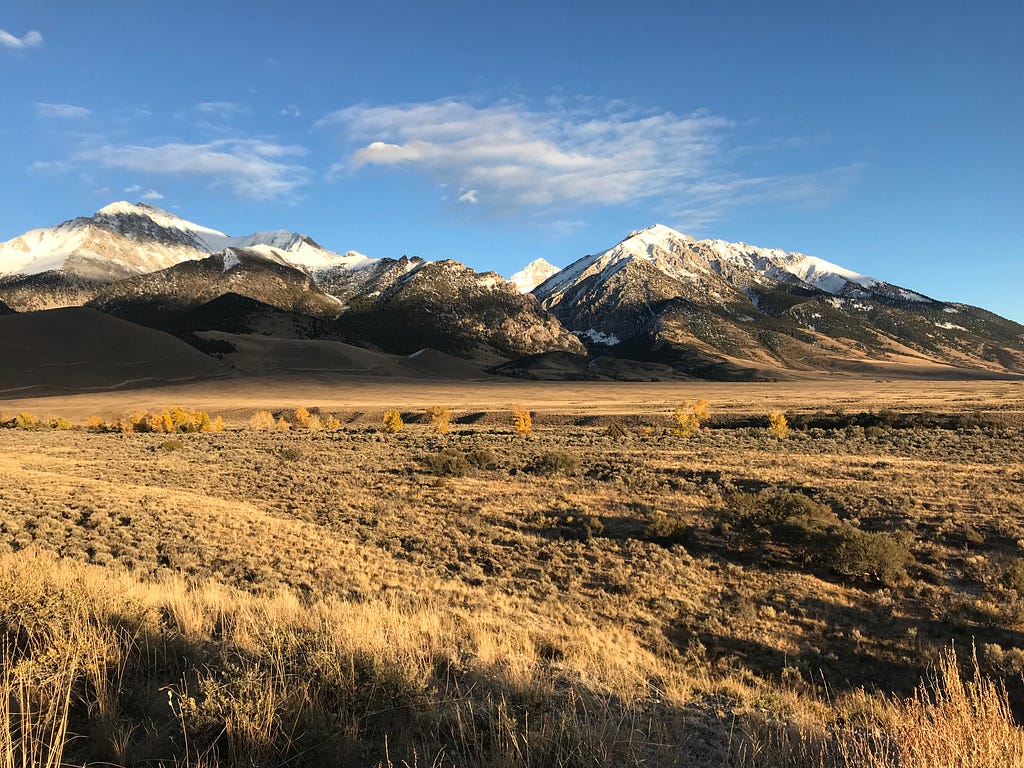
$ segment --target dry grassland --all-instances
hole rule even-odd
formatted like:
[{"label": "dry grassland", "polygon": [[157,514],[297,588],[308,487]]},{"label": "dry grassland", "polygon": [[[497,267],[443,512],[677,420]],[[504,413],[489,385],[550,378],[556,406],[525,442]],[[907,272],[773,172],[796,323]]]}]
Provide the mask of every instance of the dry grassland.
[{"label": "dry grassland", "polygon": [[[178,436],[0,429],[0,631],[3,635],[0,758],[34,764],[200,765],[705,766],[1024,766],[1024,736],[1013,720],[1024,707],[1024,386],[1012,382],[573,385],[314,382],[288,388],[282,380],[229,391],[224,383],[0,404],[0,410],[81,419],[182,405],[225,416],[227,432]],[[299,404],[342,425],[337,431],[253,431],[242,427],[259,407],[290,418]],[[695,435],[678,435],[672,412],[683,399],[708,398],[712,415]],[[452,408],[449,434],[437,434],[423,410],[440,404]],[[791,431],[784,439],[767,434],[767,413],[786,411]],[[511,408],[533,409],[533,434],[514,434]],[[380,417],[398,408],[405,427],[385,435]]]}]

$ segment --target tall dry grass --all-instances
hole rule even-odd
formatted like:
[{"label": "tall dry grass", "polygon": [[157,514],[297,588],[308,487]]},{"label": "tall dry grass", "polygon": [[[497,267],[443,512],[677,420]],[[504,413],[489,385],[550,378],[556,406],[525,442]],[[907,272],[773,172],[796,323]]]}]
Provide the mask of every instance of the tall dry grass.
[{"label": "tall dry grass", "polygon": [[[712,679],[689,673],[679,661],[655,657],[626,629],[598,625],[546,623],[538,617],[466,609],[452,599],[399,596],[386,599],[305,598],[287,589],[256,595],[211,582],[142,581],[125,572],[23,552],[0,555],[0,635],[8,639],[0,676],[0,768],[70,765],[387,766],[731,766],[811,768],[1007,768],[1024,765],[1024,732],[1014,723],[1004,690],[974,670],[964,677],[951,651],[910,700],[859,693],[827,701],[810,691],[765,687],[754,690],[741,678]],[[743,708],[744,696],[759,706]]]},{"label": "tall dry grass", "polygon": [[793,723],[764,723],[745,732],[737,751],[743,765],[761,768],[997,768],[1021,768],[1024,764],[1024,732],[1014,719],[1005,687],[981,674],[977,658],[972,654],[965,674],[952,647],[943,653],[932,674],[906,699],[871,696],[860,690],[844,698],[829,712],[832,721],[810,721],[793,728]]}]

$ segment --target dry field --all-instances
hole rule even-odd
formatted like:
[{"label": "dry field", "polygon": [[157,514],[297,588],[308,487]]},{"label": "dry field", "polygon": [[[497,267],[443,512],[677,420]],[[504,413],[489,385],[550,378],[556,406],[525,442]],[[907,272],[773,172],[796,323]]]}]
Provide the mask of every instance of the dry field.
[{"label": "dry field", "polygon": [[[833,381],[763,384],[574,384],[277,379],[1,402],[1,412],[84,419],[181,404],[225,416],[227,432],[183,435],[94,433],[83,430],[0,430],[0,631],[3,635],[0,758],[26,764],[594,766],[1024,766],[1024,735],[1012,722],[1024,709],[1024,385],[1014,382],[909,382]],[[255,431],[245,426],[257,408],[293,418],[298,405],[342,423],[335,431]],[[692,435],[677,434],[672,410],[697,396],[710,401],[711,417]],[[452,409],[451,433],[437,435],[422,411],[438,404]],[[533,434],[515,435],[510,411],[518,405],[533,410]],[[780,439],[765,430],[769,409],[787,412],[791,431]],[[382,413],[393,407],[407,423],[396,435],[382,431]]]}]

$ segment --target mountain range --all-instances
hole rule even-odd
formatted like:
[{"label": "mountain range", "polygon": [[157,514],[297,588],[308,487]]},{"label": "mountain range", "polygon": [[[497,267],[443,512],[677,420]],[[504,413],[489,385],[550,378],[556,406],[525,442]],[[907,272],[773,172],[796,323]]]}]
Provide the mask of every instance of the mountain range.
[{"label": "mountain range", "polygon": [[660,224],[635,232],[605,251],[578,259],[561,270],[541,259],[532,262],[508,279],[449,260],[372,258],[354,251],[339,253],[326,249],[309,236],[280,229],[237,237],[188,221],[154,205],[115,202],[90,216],[27,232],[0,245],[0,308],[22,313],[79,306],[168,333],[202,351],[229,359],[233,338],[247,335],[344,343],[376,352],[409,356],[426,347],[505,374],[539,378],[667,378],[683,376],[751,380],[814,376],[830,373],[903,376],[1013,375],[1024,372],[1024,327],[979,308],[931,299],[919,292],[864,275],[813,256],[717,240],[697,240]]}]

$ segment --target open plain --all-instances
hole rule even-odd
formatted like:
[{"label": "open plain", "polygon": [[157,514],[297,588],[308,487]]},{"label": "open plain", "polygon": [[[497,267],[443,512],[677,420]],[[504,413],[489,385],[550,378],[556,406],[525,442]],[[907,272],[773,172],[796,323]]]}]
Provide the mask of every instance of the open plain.
[{"label": "open plain", "polygon": [[[1,402],[0,412],[106,423],[129,412],[181,405],[225,417],[223,432],[172,435],[92,429],[0,428],[0,584],[6,655],[19,663],[4,682],[13,713],[39,705],[34,727],[5,732],[46,754],[59,741],[65,763],[261,765],[922,765],[951,728],[973,756],[992,749],[991,765],[1019,765],[1024,742],[1005,707],[1024,703],[1024,386],[1019,382],[816,381],[761,384],[456,382],[281,377]],[[690,434],[673,415],[677,406],[707,398],[711,414]],[[769,410],[787,413],[789,433],[774,436],[767,430]],[[256,410],[270,410],[278,421],[272,430],[249,427]],[[512,409],[532,411],[530,434],[513,430]],[[385,409],[398,410],[405,426],[388,434],[381,420]],[[432,405],[451,412],[447,434],[425,412]],[[964,692],[951,649],[968,680],[982,673]]]}]

